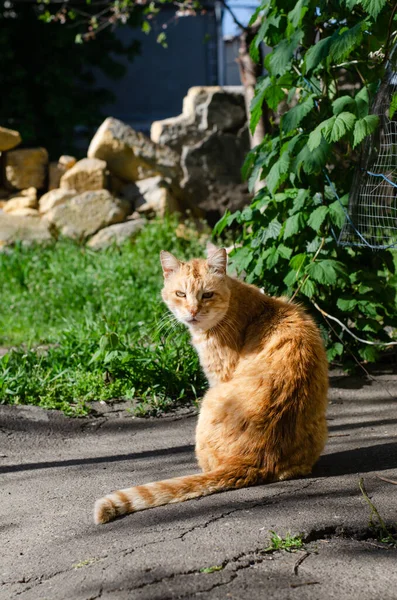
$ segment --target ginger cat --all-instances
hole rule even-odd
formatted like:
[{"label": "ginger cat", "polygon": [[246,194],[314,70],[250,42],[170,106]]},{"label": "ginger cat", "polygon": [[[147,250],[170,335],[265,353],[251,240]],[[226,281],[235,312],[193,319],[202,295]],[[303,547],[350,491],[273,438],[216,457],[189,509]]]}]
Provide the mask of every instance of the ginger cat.
[{"label": "ginger cat", "polygon": [[187,326],[210,385],[201,405],[196,432],[196,456],[203,473],[151,483],[117,491],[97,501],[95,507],[95,523],[105,523],[121,515],[165,504],[179,502],[227,490],[308,475],[323,449],[327,436],[326,413],[328,382],[328,364],[320,335],[316,325],[303,309],[282,299],[269,297],[253,286],[226,275],[227,251],[210,246],[207,260],[197,259],[183,263],[166,251],[160,252],[164,277],[163,300],[179,321]]}]

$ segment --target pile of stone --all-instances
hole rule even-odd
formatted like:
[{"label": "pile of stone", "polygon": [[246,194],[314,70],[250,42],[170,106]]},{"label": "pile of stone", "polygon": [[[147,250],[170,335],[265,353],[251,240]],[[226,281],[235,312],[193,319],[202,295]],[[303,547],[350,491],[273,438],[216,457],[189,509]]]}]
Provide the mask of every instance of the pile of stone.
[{"label": "pile of stone", "polygon": [[44,241],[63,236],[87,242],[92,248],[101,248],[113,242],[120,242],[135,235],[146,222],[144,218],[174,212],[185,213],[188,209],[193,215],[215,220],[223,213],[226,206],[239,207],[247,202],[247,191],[241,183],[240,170],[249,143],[243,97],[239,91],[216,88],[192,88],[184,101],[183,114],[175,118],[153,123],[150,139],[118,120],[110,117],[101,125],[91,142],[86,158],[78,161],[73,156],[61,156],[57,162],[50,162],[45,148],[18,149],[21,139],[18,132],[0,127],[0,245],[10,244],[17,240]]}]

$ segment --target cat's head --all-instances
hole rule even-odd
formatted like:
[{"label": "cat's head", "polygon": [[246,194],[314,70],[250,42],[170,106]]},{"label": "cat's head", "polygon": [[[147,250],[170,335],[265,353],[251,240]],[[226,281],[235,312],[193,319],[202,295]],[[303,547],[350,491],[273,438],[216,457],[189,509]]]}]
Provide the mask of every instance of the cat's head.
[{"label": "cat's head", "polygon": [[162,292],[162,298],[178,321],[188,326],[192,331],[201,330],[205,331],[211,329],[220,322],[226,313],[229,305],[230,293],[226,275],[227,255],[225,248],[219,249],[212,245],[207,245],[207,259],[193,259],[184,263],[168,252],[162,251],[160,256],[164,277],[164,286]]}]

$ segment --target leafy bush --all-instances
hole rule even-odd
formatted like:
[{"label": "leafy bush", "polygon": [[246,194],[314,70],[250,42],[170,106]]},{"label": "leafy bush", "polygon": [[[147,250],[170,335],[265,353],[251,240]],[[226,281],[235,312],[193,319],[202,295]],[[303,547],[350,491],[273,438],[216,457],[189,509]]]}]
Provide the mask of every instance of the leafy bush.
[{"label": "leafy bush", "polygon": [[[368,340],[391,340],[385,332],[385,326],[396,326],[396,279],[392,252],[338,246],[336,240],[345,218],[345,208],[361,141],[377,128],[378,118],[370,114],[371,101],[384,72],[384,63],[390,51],[395,11],[388,0],[342,0],[335,2],[303,0],[265,0],[253,15],[252,23],[262,14],[262,23],[251,47],[252,58],[259,59],[258,47],[263,42],[273,49],[264,59],[268,74],[258,82],[251,108],[251,128],[253,132],[264,110],[272,126],[262,143],[249,153],[243,169],[252,191],[260,183],[261,187],[251,206],[240,212],[225,215],[216,227],[215,234],[220,234],[227,226],[237,229],[236,244],[232,259],[238,270],[246,272],[248,281],[264,287],[271,294],[294,296],[308,305],[321,320],[321,316],[313,307],[313,303],[348,325],[355,334]],[[358,343],[335,324],[327,333],[328,358],[342,359],[345,366],[351,365],[351,351],[358,353],[362,360],[375,361],[378,355],[378,347]]]},{"label": "leafy bush", "polygon": [[203,244],[192,230],[185,228],[185,238],[175,235],[176,219],[149,223],[134,243],[127,243],[121,248],[113,247],[101,252],[95,252],[68,241],[62,241],[47,247],[17,247],[8,253],[0,253],[0,295],[3,301],[0,316],[0,344],[15,348],[0,359],[0,403],[34,404],[49,408],[59,408],[70,414],[84,414],[88,410],[87,401],[120,398],[137,398],[139,411],[156,412],[174,406],[176,401],[192,401],[201,393],[205,385],[196,354],[189,343],[188,335],[183,327],[174,325],[160,297],[162,279],[159,251],[164,248],[182,257],[189,258],[203,254]]}]

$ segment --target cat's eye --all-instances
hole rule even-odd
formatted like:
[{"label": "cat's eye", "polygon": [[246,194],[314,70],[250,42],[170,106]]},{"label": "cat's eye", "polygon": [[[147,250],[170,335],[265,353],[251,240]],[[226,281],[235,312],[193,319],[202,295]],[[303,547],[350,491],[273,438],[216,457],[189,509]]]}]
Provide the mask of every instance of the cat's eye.
[{"label": "cat's eye", "polygon": [[180,291],[176,291],[175,293],[177,297],[182,297],[180,298],[186,297],[186,294],[185,293]]},{"label": "cat's eye", "polygon": [[207,299],[212,298],[214,294],[214,292],[206,292],[202,294],[202,298]]}]

